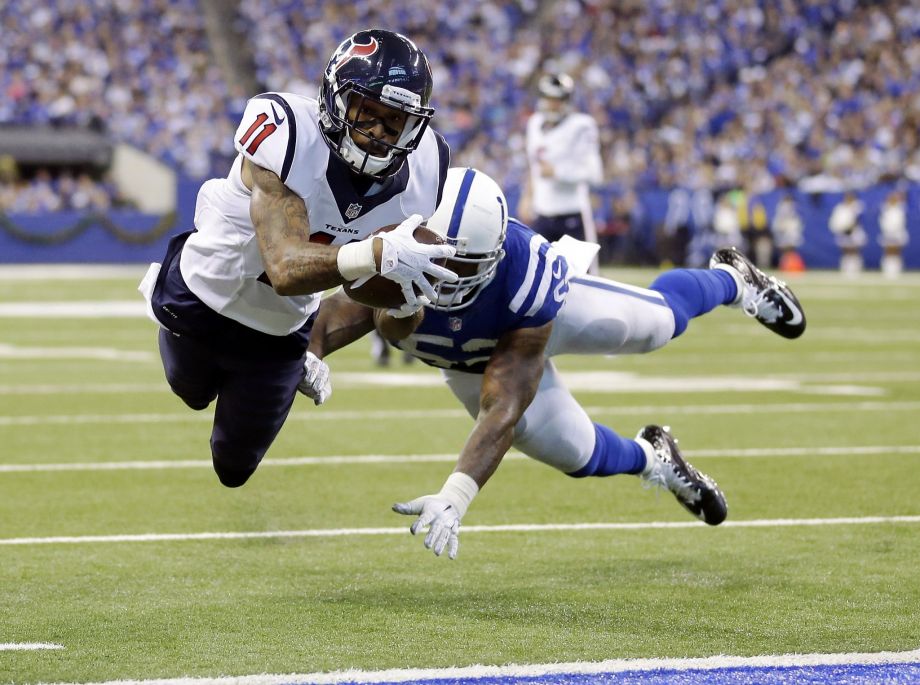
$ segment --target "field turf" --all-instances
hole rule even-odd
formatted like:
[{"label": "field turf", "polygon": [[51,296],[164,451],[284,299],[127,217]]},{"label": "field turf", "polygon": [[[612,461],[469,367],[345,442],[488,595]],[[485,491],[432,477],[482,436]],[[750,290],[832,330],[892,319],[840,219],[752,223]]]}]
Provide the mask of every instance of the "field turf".
[{"label": "field turf", "polygon": [[[94,278],[6,266],[0,279],[0,644],[51,643],[64,649],[0,651],[0,683],[87,682],[128,679],[590,661],[620,658],[904,651],[920,644],[920,275],[889,283],[873,273],[849,282],[836,274],[808,273],[791,282],[806,308],[809,329],[799,341],[782,340],[738,312],[723,308],[693,322],[686,334],[655,354],[622,358],[566,357],[557,362],[593,418],[629,436],[650,422],[670,425],[690,461],[717,479],[729,501],[729,522],[715,529],[694,522],[667,492],[646,491],[634,477],[574,480],[513,453],[474,502],[463,524],[459,559],[435,558],[407,529],[411,520],[390,512],[391,503],[438,490],[472,423],[431,369],[395,358],[389,370],[374,367],[366,340],[330,357],[335,393],[323,408],[302,398],[256,475],[239,491],[221,487],[209,466],[209,413],[189,411],[166,387],[157,354],[154,325],[140,316],[110,316],[137,305],[141,269],[101,272]],[[625,270],[614,276],[644,286],[654,275],[651,271]]]}]

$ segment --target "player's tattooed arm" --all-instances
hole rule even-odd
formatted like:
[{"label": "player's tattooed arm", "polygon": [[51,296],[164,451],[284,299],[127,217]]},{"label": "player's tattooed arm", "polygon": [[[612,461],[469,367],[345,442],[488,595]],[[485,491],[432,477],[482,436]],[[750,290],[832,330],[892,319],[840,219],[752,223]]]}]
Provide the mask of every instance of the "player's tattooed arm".
[{"label": "player's tattooed arm", "polygon": [[255,230],[267,276],[276,292],[282,295],[298,295],[319,292],[341,284],[344,280],[339,272],[336,259],[338,248],[309,241],[310,229],[306,205],[300,197],[284,185],[277,174],[244,159],[242,174],[244,183],[251,189],[250,214]]},{"label": "player's tattooed arm", "polygon": [[535,396],[542,376],[545,358],[544,353],[552,328],[552,321],[543,326],[518,329],[506,333],[499,341],[485,370],[480,395],[480,407],[475,424],[461,452],[456,469],[472,477],[481,488],[493,473],[512,444],[515,426]]},{"label": "player's tattooed arm", "polygon": [[322,359],[337,350],[361,338],[374,328],[373,310],[352,300],[342,292],[338,292],[330,297],[325,298],[322,302],[311,332],[309,351]]}]

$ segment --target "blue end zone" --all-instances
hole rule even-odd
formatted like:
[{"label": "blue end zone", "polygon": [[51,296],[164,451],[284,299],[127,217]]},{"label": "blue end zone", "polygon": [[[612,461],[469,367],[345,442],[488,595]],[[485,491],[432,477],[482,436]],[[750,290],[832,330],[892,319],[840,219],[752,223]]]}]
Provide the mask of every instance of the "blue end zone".
[{"label": "blue end zone", "polygon": [[[650,671],[627,671],[611,673],[570,674],[516,677],[511,676],[495,677],[422,680],[425,685],[670,685],[676,683],[683,685],[790,685],[835,683],[848,685],[878,683],[889,685],[904,685],[920,683],[920,664],[886,664],[882,665],[830,665],[791,667],[735,667],[720,669],[666,669]],[[369,681],[341,681],[340,685],[367,685]],[[385,681],[373,685],[396,685],[396,681]],[[397,681],[404,685],[407,681]]]}]

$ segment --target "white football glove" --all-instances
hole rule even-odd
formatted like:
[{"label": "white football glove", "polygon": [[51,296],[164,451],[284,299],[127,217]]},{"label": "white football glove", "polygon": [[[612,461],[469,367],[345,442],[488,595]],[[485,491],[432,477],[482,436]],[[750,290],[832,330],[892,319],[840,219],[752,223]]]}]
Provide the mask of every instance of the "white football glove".
[{"label": "white football glove", "polygon": [[408,515],[419,515],[409,529],[413,535],[428,526],[428,532],[424,540],[424,546],[433,551],[435,555],[440,556],[446,547],[449,559],[456,559],[459,547],[459,532],[461,515],[457,508],[445,499],[435,495],[427,495],[412,500],[406,503],[398,503],[393,505],[393,510],[398,513]]},{"label": "white football glove", "polygon": [[437,297],[434,289],[427,279],[425,274],[430,274],[441,281],[454,282],[458,279],[456,274],[448,269],[433,263],[432,259],[449,258],[455,254],[455,248],[448,245],[429,245],[417,242],[413,235],[416,228],[423,222],[422,215],[414,214],[404,221],[394,230],[376,235],[382,240],[382,254],[380,272],[382,276],[399,284],[407,304],[417,305],[419,297],[415,294],[414,285],[431,301]]},{"label": "white football glove", "polygon": [[304,364],[305,375],[297,387],[299,391],[314,401],[315,405],[319,406],[331,397],[332,390],[329,367],[320,359],[310,352],[307,352]]},{"label": "white football glove", "polygon": [[410,532],[414,535],[427,526],[429,530],[424,540],[424,546],[433,551],[436,556],[440,556],[446,547],[449,559],[456,559],[459,547],[459,534],[460,522],[470,503],[478,492],[479,486],[474,479],[462,472],[455,472],[450,475],[439,493],[420,497],[405,503],[397,503],[392,506],[394,511],[401,514],[419,516],[410,527]]},{"label": "white football glove", "polygon": [[415,304],[406,303],[397,308],[391,308],[386,310],[386,314],[392,318],[397,319],[401,319],[411,317],[421,310],[425,306],[430,304],[430,300],[423,295],[417,297],[417,300]]}]

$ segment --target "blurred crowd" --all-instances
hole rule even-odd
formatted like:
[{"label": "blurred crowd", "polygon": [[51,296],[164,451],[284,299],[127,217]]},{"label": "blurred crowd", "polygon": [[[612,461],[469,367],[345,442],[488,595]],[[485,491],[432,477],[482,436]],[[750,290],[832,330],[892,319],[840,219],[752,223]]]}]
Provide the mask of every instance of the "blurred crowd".
[{"label": "blurred crowd", "polygon": [[0,211],[13,214],[36,214],[48,212],[67,211],[90,212],[107,210],[119,204],[119,194],[112,184],[101,182],[84,173],[76,174],[66,171],[53,175],[45,168],[37,172],[33,178],[24,180],[0,172]]},{"label": "blurred crowd", "polygon": [[[294,0],[249,0],[239,5],[238,28],[250,41],[256,79],[263,89],[316,94],[325,63],[340,40],[359,28],[380,26],[405,32],[428,54],[434,71],[436,126],[452,146],[455,163],[478,166],[513,191],[525,177],[524,124],[535,103],[534,82],[543,70],[564,70],[576,78],[576,107],[593,115],[601,126],[606,182],[613,203],[650,187],[708,188],[717,191],[742,188],[750,195],[792,185],[810,192],[853,190],[896,177],[920,181],[920,74],[912,66],[920,63],[920,3],[889,0],[492,0],[445,3],[440,0],[359,0],[347,3]],[[215,65],[197,0],[16,0],[0,4],[0,123],[78,124],[103,128],[197,178],[225,174],[234,152],[232,137],[247,93]]]},{"label": "blurred crowd", "polygon": [[117,140],[133,144],[198,179],[215,173],[216,163],[233,157],[232,137],[244,95],[226,82],[212,58],[198,0],[55,0],[11,0],[0,4],[0,124],[79,125],[107,131]]}]

